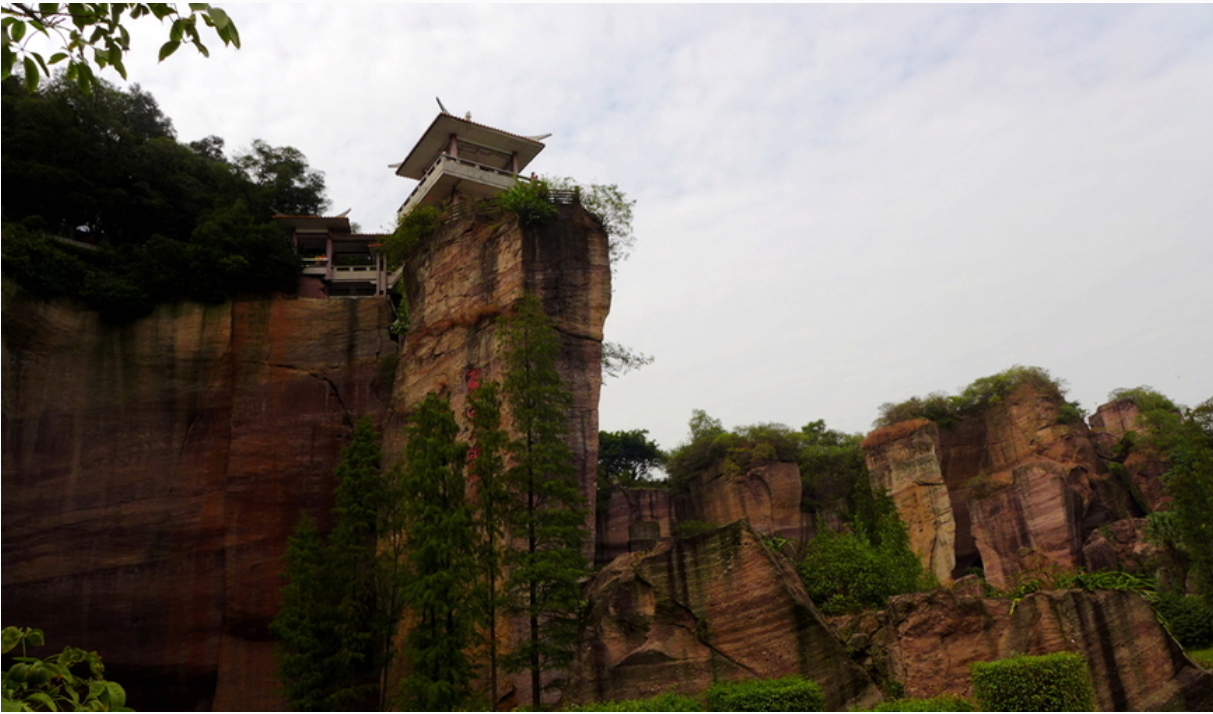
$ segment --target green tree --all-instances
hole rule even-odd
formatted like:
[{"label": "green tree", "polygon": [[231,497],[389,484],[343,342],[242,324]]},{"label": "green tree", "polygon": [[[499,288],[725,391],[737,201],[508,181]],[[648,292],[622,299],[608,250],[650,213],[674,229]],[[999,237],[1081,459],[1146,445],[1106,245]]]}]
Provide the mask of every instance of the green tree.
[{"label": "green tree", "polygon": [[380,547],[381,535],[391,544],[390,534],[400,526],[392,517],[401,487],[381,470],[378,435],[368,417],[357,422],[350,444],[342,451],[342,460],[335,472],[339,480],[333,509],[335,525],[326,542],[310,517],[304,515],[288,544],[282,604],[270,630],[279,640],[279,671],[290,706],[300,710],[357,710],[384,703],[385,676],[394,651],[390,641],[400,615],[401,590],[404,583],[393,549]]},{"label": "green tree", "polygon": [[[1148,429],[1145,441],[1165,454],[1169,465],[1162,477],[1164,488],[1173,499],[1170,510],[1174,515],[1160,520],[1166,520],[1179,546],[1187,553],[1201,593],[1208,607],[1213,608],[1213,521],[1208,517],[1213,511],[1213,398],[1191,409],[1176,411],[1168,400],[1157,403],[1154,408],[1142,413]],[[1152,514],[1152,518],[1163,514]]]},{"label": "green tree", "polygon": [[466,707],[471,695],[472,666],[464,651],[471,643],[473,632],[473,613],[471,597],[477,574],[471,509],[466,501],[464,467],[468,447],[457,442],[459,428],[447,402],[430,393],[412,417],[406,431],[403,489],[408,495],[405,507],[407,539],[405,555],[411,578],[404,592],[405,602],[417,618],[406,637],[405,654],[410,670],[403,683],[406,709],[413,711],[454,711]]},{"label": "green tree", "polygon": [[[8,79],[20,64],[27,88],[32,92],[38,87],[41,77],[51,75],[50,66],[66,61],[65,77],[87,92],[98,83],[92,65],[100,69],[112,66],[124,80],[127,76],[123,58],[129,50],[130,35],[126,25],[128,21],[150,16],[162,22],[170,21],[169,38],[160,48],[158,58],[162,61],[171,55],[183,44],[192,44],[204,56],[209,56],[209,51],[201,41],[198,20],[212,29],[225,46],[241,47],[237,27],[222,9],[208,4],[190,3],[188,14],[181,14],[173,4],[32,4],[14,3],[4,5],[2,11],[2,48],[0,52],[0,71],[3,79]],[[29,48],[31,40],[39,34],[50,40],[56,51],[48,58]]]},{"label": "green tree", "polygon": [[328,208],[329,203],[325,196],[325,186],[324,173],[310,168],[305,157],[299,150],[292,147],[274,147],[259,139],[255,139],[250,148],[235,157],[233,164],[243,171],[249,180],[258,187],[256,203],[274,214],[293,215],[318,215]]},{"label": "green tree", "polygon": [[565,441],[570,393],[563,387],[556,365],[560,347],[558,336],[534,295],[527,295],[519,304],[515,315],[504,321],[502,335],[505,369],[503,393],[510,410],[515,438],[508,447],[513,462],[505,478],[517,502],[508,515],[508,535],[521,546],[509,552],[507,586],[514,610],[527,618],[527,634],[505,662],[512,671],[530,670],[533,708],[540,709],[543,673],[568,666],[572,659],[582,607],[580,580],[590,573],[582,551],[587,537],[585,522],[587,512],[570,449]]},{"label": "green tree", "polygon": [[609,488],[613,483],[628,487],[650,485],[656,482],[653,476],[653,471],[664,463],[665,455],[656,443],[647,438],[648,430],[630,430],[632,431],[599,432],[598,465],[599,488]]},{"label": "green tree", "polygon": [[511,505],[510,493],[505,482],[504,452],[508,444],[508,436],[501,426],[501,399],[498,384],[487,382],[470,391],[468,400],[471,419],[471,459],[469,463],[469,478],[475,486],[478,509],[476,518],[478,559],[481,570],[482,587],[478,594],[482,603],[479,609],[482,615],[489,660],[488,670],[490,702],[495,707],[499,697],[498,674],[498,619],[506,604],[501,586],[506,515]]}]

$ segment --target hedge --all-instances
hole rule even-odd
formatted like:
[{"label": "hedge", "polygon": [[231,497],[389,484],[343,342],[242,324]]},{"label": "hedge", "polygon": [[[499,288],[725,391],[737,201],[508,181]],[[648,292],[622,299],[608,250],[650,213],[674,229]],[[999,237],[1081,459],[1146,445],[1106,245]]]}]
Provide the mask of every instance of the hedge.
[{"label": "hedge", "polygon": [[1041,656],[1023,656],[992,662],[976,662],[971,665],[973,692],[980,708],[985,711],[1024,712],[1031,711],[1093,711],[1095,707],[1093,686],[1085,659],[1076,653],[1060,652]]},{"label": "hedge", "polygon": [[873,711],[878,712],[970,712],[975,711],[975,705],[973,701],[962,697],[947,694],[929,698],[906,698],[883,702],[875,707]]},{"label": "hedge", "polygon": [[596,702],[568,710],[576,712],[659,712],[702,711],[703,707],[697,700],[691,697],[674,693],[665,693],[645,699],[639,699],[604,702]]},{"label": "hedge", "polygon": [[704,693],[709,710],[725,712],[799,712],[824,711],[824,697],[821,687],[813,681],[795,675],[773,680],[750,680],[716,683]]}]

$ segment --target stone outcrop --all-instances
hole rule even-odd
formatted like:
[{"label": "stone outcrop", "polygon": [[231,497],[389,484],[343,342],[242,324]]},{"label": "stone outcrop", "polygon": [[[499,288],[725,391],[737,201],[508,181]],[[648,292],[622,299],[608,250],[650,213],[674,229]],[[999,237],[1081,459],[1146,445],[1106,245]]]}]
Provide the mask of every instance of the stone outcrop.
[{"label": "stone outcrop", "polygon": [[810,600],[789,561],[771,552],[744,521],[697,536],[661,543],[651,549],[620,557],[600,572],[587,591],[592,610],[569,677],[564,704],[643,697],[667,691],[698,695],[715,681],[802,674],[819,682],[825,690],[828,711],[870,706],[882,697],[867,674],[851,661]]},{"label": "stone outcrop", "polygon": [[[467,396],[478,385],[490,380],[502,383],[503,366],[498,330],[501,318],[511,312],[526,292],[537,296],[561,339],[557,369],[571,397],[567,435],[582,492],[588,504],[586,558],[594,558],[596,520],[593,509],[596,487],[599,402],[603,329],[611,298],[608,239],[600,223],[579,205],[561,205],[555,218],[539,226],[522,227],[514,216],[500,211],[468,211],[463,218],[446,224],[405,257],[404,283],[409,309],[410,327],[403,339],[384,444],[387,460],[402,453],[405,421],[413,409],[432,392],[449,399],[465,439],[470,436]],[[516,701],[530,701],[530,677],[521,673],[512,679]]]},{"label": "stone outcrop", "polygon": [[[1099,407],[1089,419],[1093,442],[1100,457],[1118,465],[1123,471],[1133,496],[1143,510],[1152,511],[1163,509],[1171,499],[1164,491],[1160,477],[1168,468],[1166,461],[1155,449],[1143,448],[1136,437],[1147,429],[1139,420],[1140,412],[1137,406],[1130,400],[1117,400]],[[1122,452],[1122,440],[1134,446],[1126,454]]]},{"label": "stone outcrop", "polygon": [[[600,224],[580,206],[558,206],[558,217],[544,225],[523,229],[510,214],[476,215],[448,224],[407,256],[404,276],[411,324],[402,347],[385,444],[390,454],[400,452],[403,420],[430,392],[448,397],[461,427],[468,432],[467,393],[478,384],[490,380],[501,381],[503,368],[497,336],[498,321],[528,292],[537,295],[559,334],[562,346],[557,365],[564,387],[572,393],[568,437],[587,502],[594,503],[598,432],[597,409],[601,384],[601,356],[603,328],[610,305],[610,269],[607,238]],[[587,525],[592,534],[595,524],[591,513]]]},{"label": "stone outcrop", "polygon": [[676,521],[701,521],[723,526],[745,518],[757,532],[804,541],[805,520],[800,507],[803,486],[798,465],[793,462],[768,461],[735,473],[728,473],[717,464],[689,479],[685,487],[685,496],[675,499]]},{"label": "stone outcrop", "polygon": [[967,577],[954,588],[892,597],[888,610],[835,619],[836,630],[854,657],[881,671],[885,677],[903,682],[908,697],[931,697],[943,694],[971,696],[970,663],[1008,658],[1017,654],[1039,655],[1062,651],[1078,652],[1086,659],[1094,682],[1099,711],[1208,711],[1213,705],[1213,675],[1192,663],[1159,624],[1149,604],[1137,593],[1107,590],[1092,592],[1065,590],[1034,593],[1017,602],[982,597],[980,582]]},{"label": "stone outcrop", "polygon": [[[1129,489],[1108,467],[1084,423],[1059,424],[1058,415],[1062,399],[1056,391],[1023,384],[984,410],[946,427],[936,427],[923,420],[898,424],[873,432],[864,442],[869,468],[892,491],[901,516],[910,526],[916,550],[937,576],[946,568],[948,531],[954,532],[954,577],[960,577],[970,567],[981,567],[990,583],[1004,588],[1025,571],[1046,568],[1074,569],[1083,565],[1083,543],[1095,527],[1142,514]],[[941,479],[947,498],[940,490]]]},{"label": "stone outcrop", "polygon": [[645,550],[660,542],[669,540],[673,533],[674,519],[671,493],[668,488],[625,488],[616,486],[612,488],[606,502],[597,508],[597,529],[595,563],[600,567],[609,563],[622,554],[639,550]]},{"label": "stone outcrop", "polygon": [[50,643],[99,650],[113,679],[126,685],[131,705],[140,709],[281,709],[268,626],[278,606],[282,553],[302,509],[326,523],[334,485],[332,471],[359,415],[382,418],[386,384],[395,347],[387,338],[388,306],[384,300],[243,300],[218,306],[163,305],[153,315],[122,327],[105,326],[94,313],[68,304],[37,301],[6,291],[3,320],[3,593],[5,624],[44,628]]},{"label": "stone outcrop", "polygon": [[905,522],[908,530],[911,550],[919,555],[926,569],[943,585],[951,581],[956,559],[955,546],[956,529],[951,499],[941,470],[938,454],[938,430],[933,422],[923,419],[904,423],[899,428],[878,432],[878,438],[866,441],[864,445],[869,472],[875,487],[889,492]]}]

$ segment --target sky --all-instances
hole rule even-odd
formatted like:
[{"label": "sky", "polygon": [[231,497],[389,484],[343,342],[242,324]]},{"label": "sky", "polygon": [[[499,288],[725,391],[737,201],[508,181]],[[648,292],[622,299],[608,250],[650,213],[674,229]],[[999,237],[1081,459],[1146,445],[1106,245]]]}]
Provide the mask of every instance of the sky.
[{"label": "sky", "polygon": [[218,134],[233,152],[260,140],[299,148],[326,177],[333,214],[347,209],[364,231],[390,230],[396,209],[416,184],[387,168],[404,157],[438,111],[436,96],[454,113],[521,135],[553,134],[528,171],[617,185],[635,202],[635,250],[616,267],[606,338],[656,358],[650,366],[605,383],[599,423],[603,430],[645,429],[665,449],[685,441],[692,409],[702,409],[729,427],[773,421],[796,428],[818,419],[845,432],[868,432],[881,404],[937,391],[956,392],[974,380],[1019,365],[1040,366],[1067,383],[1070,398],[1092,411],[1116,388],[1149,385],[1187,406],[1213,397],[1213,6],[910,6],[237,5],[226,6],[242,37],[239,52],[212,41],[208,60],[185,48],[161,64],[154,57],[168,30],[147,19],[134,25],[128,77],[155,96],[184,142]]}]

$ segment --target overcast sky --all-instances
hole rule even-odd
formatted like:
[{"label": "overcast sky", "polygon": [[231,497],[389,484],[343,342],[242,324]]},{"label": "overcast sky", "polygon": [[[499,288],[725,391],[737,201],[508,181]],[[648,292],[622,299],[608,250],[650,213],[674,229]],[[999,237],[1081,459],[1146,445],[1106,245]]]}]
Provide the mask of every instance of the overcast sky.
[{"label": "overcast sky", "polygon": [[844,432],[867,432],[882,403],[959,387],[1016,364],[1040,366],[1068,382],[1071,397],[1093,410],[1114,388],[1150,385],[1188,406],[1213,396],[1213,6],[538,6],[228,5],[245,47],[237,52],[212,43],[209,61],[186,49],[158,66],[154,56],[166,30],[140,20],[128,66],[131,79],[153,93],[185,142],[216,134],[234,151],[256,139],[300,149],[326,176],[333,213],[347,209],[365,231],[390,228],[395,210],[415,185],[386,167],[402,159],[437,113],[436,96],[454,113],[519,134],[553,133],[531,169],[616,185],[635,200],[635,251],[617,270],[607,338],[657,357],[653,365],[606,384],[600,405],[603,430],[646,429],[666,449],[683,441],[692,409],[702,408],[729,427],[772,421],[798,427],[817,418]]}]

